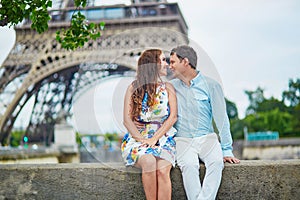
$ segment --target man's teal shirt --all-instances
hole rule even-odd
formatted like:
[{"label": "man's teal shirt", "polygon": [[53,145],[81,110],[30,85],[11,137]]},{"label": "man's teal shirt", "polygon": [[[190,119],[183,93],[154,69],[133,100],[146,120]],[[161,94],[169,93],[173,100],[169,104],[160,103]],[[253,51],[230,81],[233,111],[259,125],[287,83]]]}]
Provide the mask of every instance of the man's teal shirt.
[{"label": "man's teal shirt", "polygon": [[177,131],[176,137],[187,137],[191,138],[196,137],[200,137],[214,132],[212,121],[214,120],[219,134],[221,146],[223,152],[223,156],[233,156],[232,149],[232,137],[231,137],[229,120],[226,111],[226,107],[225,100],[222,88],[220,84],[214,80],[205,76],[204,77],[199,71],[197,75],[193,80],[190,81],[190,86],[187,86],[183,81],[176,79],[171,80],[171,82],[175,88],[176,92],[178,108],[178,119],[175,125]]}]

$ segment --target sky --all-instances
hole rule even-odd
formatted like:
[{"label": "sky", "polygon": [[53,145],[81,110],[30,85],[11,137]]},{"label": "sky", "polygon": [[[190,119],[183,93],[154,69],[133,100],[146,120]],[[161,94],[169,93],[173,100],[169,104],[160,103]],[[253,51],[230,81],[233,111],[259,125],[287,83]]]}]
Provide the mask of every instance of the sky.
[{"label": "sky", "polygon": [[[288,82],[291,78],[295,79],[300,77],[300,0],[230,0],[226,1],[222,0],[199,0],[195,1],[185,0],[172,1],[167,2],[178,2],[180,8],[189,28],[189,38],[199,45],[207,54],[213,62],[222,80],[225,96],[229,100],[234,102],[237,106],[240,118],[244,117],[246,108],[250,104],[244,90],[254,90],[259,86],[265,90],[264,94],[266,98],[274,97],[281,100],[281,92],[288,89]],[[91,95],[94,95],[93,101],[95,116],[98,126],[102,132],[114,131],[116,126],[112,126],[112,121],[120,123],[119,115],[113,114],[111,120],[105,121],[109,117],[99,118],[99,113],[114,113],[114,106],[104,106],[103,110],[99,110],[97,102],[108,101],[113,97],[115,92],[109,95],[95,95],[97,91],[111,90],[119,84],[120,80],[110,80],[90,90]],[[0,63],[4,60],[13,44],[15,38],[14,32],[1,28],[0,31]],[[130,1],[114,1],[118,3],[122,2],[127,3]],[[107,5],[113,1],[103,1]],[[80,119],[76,121],[84,121]]]}]

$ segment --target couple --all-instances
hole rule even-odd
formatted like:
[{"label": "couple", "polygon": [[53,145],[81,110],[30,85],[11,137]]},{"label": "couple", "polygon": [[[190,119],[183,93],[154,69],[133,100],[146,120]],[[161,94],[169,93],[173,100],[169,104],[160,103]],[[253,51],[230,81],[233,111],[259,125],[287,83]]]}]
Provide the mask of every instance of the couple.
[{"label": "couple", "polygon": [[[128,131],[123,138],[121,149],[123,158],[127,166],[134,166],[142,169],[142,180],[147,200],[156,199],[171,199],[172,190],[170,176],[170,170],[175,164],[175,159],[181,170],[186,194],[189,200],[215,199],[220,184],[224,162],[239,163],[238,159],[232,155],[232,141],[228,118],[226,112],[225,101],[221,87],[216,81],[204,76],[196,70],[197,60],[197,55],[193,48],[183,45],[172,49],[170,57],[170,67],[175,78],[170,83],[162,81],[161,76],[167,75],[167,66],[166,57],[160,49],[150,49],[143,52],[138,61],[137,74],[136,78],[128,88],[125,95],[124,104],[124,124]],[[202,186],[199,175],[199,159],[206,165],[206,173]],[[220,142],[213,128],[212,117],[219,132]]]}]

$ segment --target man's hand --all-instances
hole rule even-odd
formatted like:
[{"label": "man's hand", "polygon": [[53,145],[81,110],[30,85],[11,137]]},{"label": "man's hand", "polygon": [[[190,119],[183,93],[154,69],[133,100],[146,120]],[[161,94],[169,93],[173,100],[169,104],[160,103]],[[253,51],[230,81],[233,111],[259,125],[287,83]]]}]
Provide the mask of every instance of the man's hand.
[{"label": "man's hand", "polygon": [[233,163],[231,164],[236,163],[234,164],[240,163],[240,160],[234,157],[223,157],[224,164],[226,162]]}]

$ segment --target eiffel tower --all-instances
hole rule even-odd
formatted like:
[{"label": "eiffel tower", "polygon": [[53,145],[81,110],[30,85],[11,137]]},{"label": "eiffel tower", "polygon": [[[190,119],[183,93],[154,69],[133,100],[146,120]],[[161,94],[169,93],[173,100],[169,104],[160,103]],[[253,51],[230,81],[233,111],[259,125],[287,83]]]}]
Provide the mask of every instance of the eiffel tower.
[{"label": "eiffel tower", "polygon": [[96,40],[88,41],[83,47],[73,51],[64,50],[55,39],[56,31],[69,26],[71,16],[75,10],[74,0],[54,0],[52,10],[48,10],[51,16],[48,31],[41,35],[30,29],[30,22],[26,21],[21,25],[15,27],[17,41],[0,69],[0,143],[9,144],[10,137],[15,121],[29,99],[34,98],[34,103],[29,123],[26,129],[26,135],[30,135],[38,140],[45,141],[48,145],[53,138],[54,125],[60,120],[64,119],[71,115],[72,102],[92,86],[110,77],[119,76],[131,76],[136,67],[136,59],[144,49],[151,47],[157,47],[165,50],[169,50],[178,45],[188,43],[187,34],[188,28],[177,3],[169,3],[165,0],[132,0],[130,5],[121,4],[100,6],[97,0],[89,1],[88,5],[82,11],[89,21],[97,23],[104,21],[106,25],[101,37]]}]

